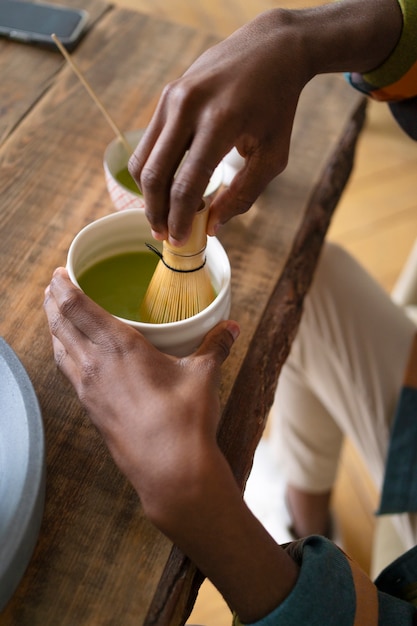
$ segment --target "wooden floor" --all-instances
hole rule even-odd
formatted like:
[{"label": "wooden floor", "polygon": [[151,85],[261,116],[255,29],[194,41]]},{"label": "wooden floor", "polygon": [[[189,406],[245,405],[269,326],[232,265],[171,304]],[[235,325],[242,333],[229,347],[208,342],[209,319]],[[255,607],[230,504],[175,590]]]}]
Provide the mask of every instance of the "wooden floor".
[{"label": "wooden floor", "polygon": [[[328,237],[342,244],[358,258],[375,278],[389,291],[392,287],[417,234],[417,144],[408,139],[394,123],[385,105],[370,104],[368,120],[359,145],[354,172],[331,226]],[[347,442],[342,462],[334,500],[334,505],[340,522],[346,549],[365,569],[369,570],[373,525],[373,513],[377,500],[375,492],[354,449]],[[115,0],[118,4],[215,33],[222,38],[262,11],[278,5],[270,0]],[[230,612],[216,590],[208,583],[204,583],[189,623],[207,626],[229,626],[231,622]],[[309,0],[285,0],[280,6],[299,8],[320,3]]]}]

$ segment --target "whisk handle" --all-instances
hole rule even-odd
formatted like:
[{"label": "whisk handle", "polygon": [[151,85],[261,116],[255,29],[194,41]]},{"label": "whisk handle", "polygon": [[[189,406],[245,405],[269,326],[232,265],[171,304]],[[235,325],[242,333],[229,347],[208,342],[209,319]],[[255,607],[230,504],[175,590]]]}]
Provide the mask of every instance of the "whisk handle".
[{"label": "whisk handle", "polygon": [[205,206],[196,213],[193,221],[191,234],[185,245],[177,247],[170,246],[168,242],[164,241],[164,248],[178,255],[186,256],[190,255],[194,255],[204,250],[207,244],[207,235],[206,233],[208,217],[208,206]]}]

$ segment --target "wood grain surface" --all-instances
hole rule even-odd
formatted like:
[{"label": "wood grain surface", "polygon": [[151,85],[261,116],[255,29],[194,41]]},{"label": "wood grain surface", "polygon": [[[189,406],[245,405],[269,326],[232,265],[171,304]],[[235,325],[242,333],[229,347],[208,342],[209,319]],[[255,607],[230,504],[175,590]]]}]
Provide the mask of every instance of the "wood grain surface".
[{"label": "wood grain surface", "polygon": [[[29,373],[41,405],[45,427],[47,454],[47,488],[45,513],[38,544],[29,567],[15,595],[0,618],[1,626],[182,624],[186,618],[201,578],[195,568],[145,520],[137,496],[114,466],[104,446],[81,409],[73,391],[54,366],[48,331],[42,308],[43,292],[55,267],[64,264],[71,239],[85,224],[113,210],[106,190],[102,166],[103,152],[113,133],[73,73],[56,53],[1,41],[0,70],[3,80],[0,87],[16,100],[1,111],[0,186],[0,333],[17,353]],[[226,225],[219,236],[229,255],[232,267],[232,317],[239,322],[243,331],[224,369],[221,396],[223,415],[219,436],[221,445],[243,489],[272,398],[277,377],[292,340],[328,223],[351,169],[355,143],[363,121],[363,99],[347,87],[341,77],[325,76],[311,82],[303,94],[293,137],[290,165],[282,176],[272,183],[249,213]],[[163,86],[179,74],[216,39],[207,33],[126,10],[113,9],[91,0],[90,11],[97,17],[73,57],[122,129],[139,128],[147,123]]]}]

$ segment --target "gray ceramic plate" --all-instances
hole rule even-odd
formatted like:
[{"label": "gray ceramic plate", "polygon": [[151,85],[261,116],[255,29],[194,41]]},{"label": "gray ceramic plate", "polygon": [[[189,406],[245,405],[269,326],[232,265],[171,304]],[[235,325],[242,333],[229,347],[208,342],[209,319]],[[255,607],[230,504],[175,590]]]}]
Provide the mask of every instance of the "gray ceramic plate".
[{"label": "gray ceramic plate", "polygon": [[45,486],[45,454],[43,425],[39,405],[28,375],[14,352],[2,338],[0,338],[0,611],[3,609],[15,590],[30,560],[38,535],[43,513]]}]

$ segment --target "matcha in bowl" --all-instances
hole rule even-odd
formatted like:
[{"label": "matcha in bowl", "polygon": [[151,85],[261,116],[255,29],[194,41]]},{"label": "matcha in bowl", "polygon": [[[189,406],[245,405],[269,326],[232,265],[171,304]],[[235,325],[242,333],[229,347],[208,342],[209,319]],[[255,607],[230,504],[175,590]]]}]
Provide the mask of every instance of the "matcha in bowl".
[{"label": "matcha in bowl", "polygon": [[140,305],[159,259],[157,255],[149,250],[146,244],[159,245],[152,237],[150,227],[143,210],[137,209],[127,209],[101,218],[84,227],[74,239],[69,249],[67,259],[67,268],[71,281],[96,302],[114,316],[140,331],[151,343],[164,352],[178,356],[188,355],[198,347],[206,333],[216,324],[229,316],[231,301],[230,281],[231,277],[230,265],[226,252],[216,237],[208,237],[206,251],[207,265],[216,295],[214,301],[206,308],[192,317],[175,322],[159,324],[151,324],[140,320]]},{"label": "matcha in bowl", "polygon": [[[122,210],[132,208],[144,208],[144,199],[140,191],[135,182],[128,172],[128,160],[130,155],[127,154],[125,147],[119,138],[115,138],[107,147],[104,154],[103,164],[107,188],[114,206],[116,210]],[[210,180],[204,195],[204,200],[209,201],[215,194],[221,186],[223,177],[223,163],[221,163],[214,172]],[[143,134],[143,129],[125,132],[126,139],[133,150],[139,142]]]}]

